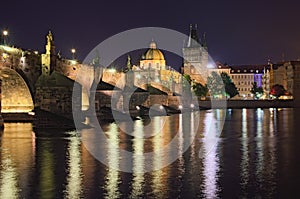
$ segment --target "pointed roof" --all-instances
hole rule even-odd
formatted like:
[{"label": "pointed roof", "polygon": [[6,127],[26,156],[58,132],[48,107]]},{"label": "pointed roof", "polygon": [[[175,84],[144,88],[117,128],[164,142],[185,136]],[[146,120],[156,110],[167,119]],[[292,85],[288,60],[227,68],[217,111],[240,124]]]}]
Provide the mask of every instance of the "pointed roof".
[{"label": "pointed roof", "polygon": [[197,28],[197,24],[195,24],[195,28],[194,29],[191,23],[190,25],[190,31],[188,40],[187,47],[199,47],[200,45],[200,41],[198,37]]},{"label": "pointed roof", "polygon": [[202,39],[202,47],[203,47],[207,49],[206,35],[206,32],[204,32]]}]

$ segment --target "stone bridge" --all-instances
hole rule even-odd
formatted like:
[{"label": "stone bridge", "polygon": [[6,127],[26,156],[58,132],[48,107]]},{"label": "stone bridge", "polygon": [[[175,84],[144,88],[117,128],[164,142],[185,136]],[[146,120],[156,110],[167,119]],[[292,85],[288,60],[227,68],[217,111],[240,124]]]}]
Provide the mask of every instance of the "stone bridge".
[{"label": "stone bridge", "polygon": [[[41,96],[39,92],[43,92],[43,88],[49,86],[49,82],[54,80],[50,78],[54,71],[61,75],[64,79],[63,81],[71,80],[71,85],[73,86],[72,80],[75,80],[78,68],[81,68],[81,64],[73,60],[62,59],[59,55],[55,54],[52,35],[50,31],[49,33],[46,48],[46,53],[41,55],[38,51],[24,50],[18,48],[2,45],[0,45],[0,66],[1,94],[1,113],[14,113],[29,112],[33,110],[35,106],[40,106],[39,102],[43,99],[37,99]],[[56,85],[56,83],[52,83],[52,87]],[[49,39],[49,34],[52,37]],[[48,81],[45,83],[45,79]],[[70,82],[66,84],[70,85]]]},{"label": "stone bridge", "polygon": [[2,82],[1,91],[1,112],[5,113],[14,112],[27,112],[31,111],[34,107],[35,82],[41,74],[41,56],[37,52],[29,51],[24,51],[20,49],[12,47],[4,46],[0,45],[0,78]]}]

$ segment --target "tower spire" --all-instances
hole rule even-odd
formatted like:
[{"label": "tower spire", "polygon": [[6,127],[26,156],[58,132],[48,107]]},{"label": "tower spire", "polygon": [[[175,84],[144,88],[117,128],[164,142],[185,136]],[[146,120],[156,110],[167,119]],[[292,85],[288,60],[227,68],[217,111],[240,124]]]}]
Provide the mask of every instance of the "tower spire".
[{"label": "tower spire", "polygon": [[188,40],[187,47],[199,47],[200,45],[200,44],[197,31],[197,24],[195,24],[195,28],[194,29],[191,23],[190,26],[190,31]]},{"label": "tower spire", "polygon": [[191,37],[192,33],[192,24],[190,24],[189,35],[187,46],[188,47],[192,46],[191,45],[192,37],[191,39],[192,35]]},{"label": "tower spire", "polygon": [[204,32],[202,39],[202,45],[207,51],[207,45],[206,36],[206,32]]}]

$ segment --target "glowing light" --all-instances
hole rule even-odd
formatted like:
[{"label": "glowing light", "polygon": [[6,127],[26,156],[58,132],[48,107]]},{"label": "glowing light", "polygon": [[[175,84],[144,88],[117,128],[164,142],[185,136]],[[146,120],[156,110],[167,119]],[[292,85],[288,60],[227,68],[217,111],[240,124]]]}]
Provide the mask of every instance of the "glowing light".
[{"label": "glowing light", "polygon": [[181,109],[184,107],[181,105],[179,105],[178,108]]},{"label": "glowing light", "polygon": [[71,50],[72,55],[72,59],[75,60],[75,56],[76,50],[77,49],[73,48]]},{"label": "glowing light", "polygon": [[193,104],[191,104],[190,107],[193,108],[196,106]]},{"label": "glowing light", "polygon": [[8,54],[6,53],[2,53],[2,57],[5,59],[8,58]]},{"label": "glowing light", "polygon": [[3,33],[4,36],[7,36],[8,35],[8,31],[6,30],[4,30]]},{"label": "glowing light", "polygon": [[34,51],[34,52],[37,56],[38,52],[38,51]]},{"label": "glowing light", "polygon": [[27,113],[29,114],[28,115],[34,116],[35,114],[36,113],[31,111]]},{"label": "glowing light", "polygon": [[138,106],[135,107],[137,108],[135,109],[140,110],[140,107]]},{"label": "glowing light", "polygon": [[108,72],[112,73],[116,73],[116,69],[114,68],[112,68],[108,70],[110,71]]},{"label": "glowing light", "polygon": [[159,106],[160,110],[163,110],[165,108],[161,105]]}]

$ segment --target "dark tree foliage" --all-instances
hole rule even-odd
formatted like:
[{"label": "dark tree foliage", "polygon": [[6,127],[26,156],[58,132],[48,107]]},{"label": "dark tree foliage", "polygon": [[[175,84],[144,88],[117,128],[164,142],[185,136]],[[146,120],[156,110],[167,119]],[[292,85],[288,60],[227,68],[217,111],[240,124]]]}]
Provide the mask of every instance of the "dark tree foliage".
[{"label": "dark tree foliage", "polygon": [[274,84],[276,85],[272,86],[270,93],[270,95],[272,95],[276,97],[277,98],[278,98],[283,95],[284,95],[286,91],[283,86],[279,84]]},{"label": "dark tree foliage", "polygon": [[257,84],[257,82],[254,82],[252,85],[252,87],[250,92],[253,94],[254,94],[256,100],[257,98],[258,100],[259,96],[263,95],[264,92],[262,87],[258,87]]},{"label": "dark tree foliage", "polygon": [[227,73],[223,72],[220,75],[216,72],[214,70],[208,78],[207,85],[210,91],[212,96],[219,95],[225,95],[230,97],[231,98],[235,96],[239,93],[235,85],[232,81],[230,77]]},{"label": "dark tree foliage", "polygon": [[229,94],[230,99],[231,98],[237,95],[238,93],[239,95],[239,93],[235,85],[232,81],[232,80],[228,74],[224,72],[222,72],[221,75],[221,77],[225,85],[225,91],[228,96]]},{"label": "dark tree foliage", "polygon": [[205,97],[207,95],[208,91],[207,85],[204,85],[203,87],[203,85],[199,83],[194,83],[196,84],[193,84],[192,88],[196,96]]}]

